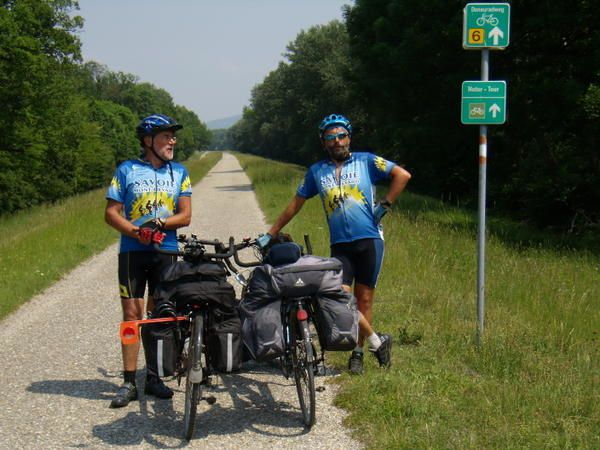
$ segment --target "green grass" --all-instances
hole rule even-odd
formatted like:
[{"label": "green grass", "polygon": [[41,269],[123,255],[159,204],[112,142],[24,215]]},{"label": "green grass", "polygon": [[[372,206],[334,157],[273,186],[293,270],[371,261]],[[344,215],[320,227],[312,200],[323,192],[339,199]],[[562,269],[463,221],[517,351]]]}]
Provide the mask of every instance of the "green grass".
[{"label": "green grass", "polygon": [[[486,266],[486,326],[482,349],[477,350],[475,343],[476,315],[476,218],[473,213],[452,207],[427,197],[404,193],[385,220],[386,254],[375,303],[375,328],[391,333],[394,339],[393,366],[387,372],[377,368],[373,358],[366,358],[366,374],[353,378],[345,372],[347,354],[328,354],[328,361],[344,371],[336,380],[341,389],[335,403],[351,412],[345,423],[355,430],[355,436],[370,448],[408,449],[419,448],[600,448],[598,333],[600,329],[600,263],[597,252],[598,239],[589,241],[589,252],[569,238],[543,233],[500,218],[490,218]],[[272,223],[294,193],[305,169],[245,155],[237,155],[251,178],[267,218]],[[286,229],[299,241],[303,232],[309,232],[317,254],[328,255],[328,233],[319,199],[312,199]]]},{"label": "green grass", "polygon": [[[89,257],[99,252],[118,239],[118,233],[104,223],[105,189],[98,189],[50,205],[46,205],[12,215],[0,218],[0,234],[3,238],[0,242],[0,318],[2,318],[32,297],[59,279],[67,272]],[[196,155],[185,162],[193,183],[197,182],[222,157],[220,152],[210,152],[200,160],[200,155]],[[116,287],[116,267],[114,283]]]}]

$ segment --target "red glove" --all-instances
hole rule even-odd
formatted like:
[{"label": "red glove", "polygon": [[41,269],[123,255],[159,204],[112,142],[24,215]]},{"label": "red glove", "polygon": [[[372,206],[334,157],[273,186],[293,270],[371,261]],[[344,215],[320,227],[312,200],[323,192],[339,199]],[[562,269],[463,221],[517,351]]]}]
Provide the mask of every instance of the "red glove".
[{"label": "red glove", "polygon": [[162,231],[164,226],[164,220],[160,219],[153,219],[146,222],[139,227],[139,234],[144,240],[148,240],[152,243],[161,245],[167,234]]}]

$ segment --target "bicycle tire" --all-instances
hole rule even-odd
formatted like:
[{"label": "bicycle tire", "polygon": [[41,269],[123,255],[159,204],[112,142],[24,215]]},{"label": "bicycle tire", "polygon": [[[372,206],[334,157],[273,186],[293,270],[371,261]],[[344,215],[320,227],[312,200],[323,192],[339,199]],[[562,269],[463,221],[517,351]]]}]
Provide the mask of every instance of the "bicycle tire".
[{"label": "bicycle tire", "polygon": [[316,415],[314,373],[314,357],[312,345],[306,345],[310,338],[307,321],[299,321],[296,317],[295,309],[293,309],[290,314],[292,357],[294,375],[300,406],[302,412],[304,425],[310,429],[316,421]]},{"label": "bicycle tire", "polygon": [[202,345],[203,333],[203,318],[201,314],[197,314],[194,319],[192,326],[190,342],[188,353],[188,361],[186,373],[185,405],[184,414],[184,429],[185,439],[189,441],[193,437],[196,419],[197,407],[201,397],[201,384],[191,382],[190,375],[191,370],[201,364]]}]

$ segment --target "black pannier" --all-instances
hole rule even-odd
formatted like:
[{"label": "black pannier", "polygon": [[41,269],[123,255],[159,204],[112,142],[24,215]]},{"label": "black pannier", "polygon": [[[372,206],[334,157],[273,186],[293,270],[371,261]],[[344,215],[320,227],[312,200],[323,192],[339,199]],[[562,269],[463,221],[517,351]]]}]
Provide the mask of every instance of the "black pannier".
[{"label": "black pannier", "polygon": [[[164,270],[154,293],[155,303],[155,311],[160,312],[165,304],[172,304],[177,312],[185,311],[189,305],[206,305],[211,309],[209,328],[209,334],[207,340],[213,368],[220,371],[231,372],[240,368],[242,347],[241,342],[241,322],[236,310],[235,292],[233,286],[227,282],[227,271],[223,264],[208,262],[193,263],[185,261],[178,261]],[[144,342],[144,350],[148,356],[147,345],[155,346],[148,338],[148,343]],[[147,365],[152,364],[147,358]]]},{"label": "black pannier", "polygon": [[213,313],[213,322],[209,328],[208,343],[212,367],[220,372],[230,373],[239,370],[242,364],[241,320],[236,312],[224,312],[217,309]]},{"label": "black pannier", "polygon": [[174,375],[177,365],[177,359],[180,355],[183,344],[183,331],[182,326],[175,323],[154,323],[142,325],[141,335],[145,353],[147,373],[150,376],[166,377]]},{"label": "black pannier", "polygon": [[235,292],[233,286],[226,281],[227,271],[222,264],[210,262],[192,263],[185,261],[178,261],[164,271],[154,293],[154,297],[157,305],[163,299],[175,303],[178,311],[182,311],[187,304],[207,304],[211,306],[230,308],[232,311],[235,306]]}]

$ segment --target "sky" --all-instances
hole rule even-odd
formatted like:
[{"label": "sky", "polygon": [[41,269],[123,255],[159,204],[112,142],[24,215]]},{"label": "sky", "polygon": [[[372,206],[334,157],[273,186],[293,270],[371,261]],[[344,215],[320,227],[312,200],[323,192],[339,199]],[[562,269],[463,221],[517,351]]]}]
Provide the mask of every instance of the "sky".
[{"label": "sky", "polygon": [[252,88],[263,81],[266,75],[277,67],[288,44],[294,40],[299,32],[315,25],[324,24],[336,19],[343,20],[342,9],[343,4],[352,4],[350,0],[101,0],[79,0],[80,9],[77,13],[85,19],[83,30],[78,32],[85,61],[92,60],[105,65],[112,71],[129,73],[138,76],[141,82],[148,82],[170,93],[175,103],[194,111],[203,123],[240,114],[243,108],[248,105]]}]

